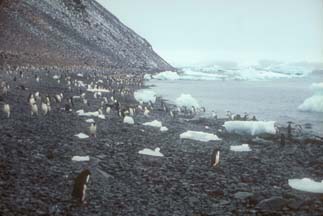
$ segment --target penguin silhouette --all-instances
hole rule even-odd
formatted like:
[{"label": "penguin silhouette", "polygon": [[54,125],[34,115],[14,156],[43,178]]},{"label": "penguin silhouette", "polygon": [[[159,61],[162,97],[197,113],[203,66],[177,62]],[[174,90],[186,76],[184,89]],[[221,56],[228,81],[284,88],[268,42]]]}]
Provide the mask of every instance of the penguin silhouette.
[{"label": "penguin silhouette", "polygon": [[87,187],[88,182],[91,174],[89,170],[87,169],[86,169],[79,174],[74,181],[74,185],[72,195],[73,198],[77,200],[77,201],[81,203],[85,203],[85,199]]},{"label": "penguin silhouette", "polygon": [[220,152],[219,148],[216,147],[213,151],[211,157],[211,165],[212,167],[216,167],[219,163],[220,157]]}]

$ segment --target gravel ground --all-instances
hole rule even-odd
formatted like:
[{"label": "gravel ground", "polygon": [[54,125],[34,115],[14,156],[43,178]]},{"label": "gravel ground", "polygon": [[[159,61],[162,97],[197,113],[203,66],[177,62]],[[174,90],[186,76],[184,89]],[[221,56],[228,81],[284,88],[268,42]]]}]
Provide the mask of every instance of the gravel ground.
[{"label": "gravel ground", "polygon": [[[20,78],[19,69],[9,74],[5,71],[0,71],[0,82],[5,81],[11,86],[8,95],[1,95],[0,130],[0,215],[152,215],[193,215],[197,216],[218,215],[323,215],[323,196],[297,191],[288,186],[288,179],[308,177],[320,181],[323,177],[323,142],[305,134],[288,141],[284,147],[276,136],[263,136],[259,138],[229,134],[224,131],[219,132],[225,120],[219,120],[185,116],[171,117],[160,109],[160,97],[154,105],[154,109],[148,118],[138,111],[134,117],[135,125],[124,124],[115,110],[106,115],[106,119],[95,118],[97,125],[97,137],[81,140],[73,135],[81,132],[88,133],[89,124],[84,121],[88,118],[77,116],[76,110],[96,111],[99,107],[103,97],[95,98],[88,91],[86,96],[91,106],[83,104],[81,100],[75,100],[72,113],[61,110],[69,97],[79,95],[84,89],[77,87],[68,88],[66,79],[62,78],[60,84],[52,78],[54,74],[70,75],[64,70],[45,72],[41,70],[23,71],[24,78]],[[97,72],[96,75],[79,77],[71,73],[72,80],[78,79],[86,83],[96,82],[101,79],[101,85],[116,90],[115,96],[122,106],[138,106],[133,97],[133,91],[142,87],[142,77],[137,75],[119,78],[116,74],[106,77]],[[52,110],[46,117],[42,114],[31,117],[27,96],[38,91],[43,96],[64,93],[63,103],[52,103]],[[71,200],[74,178],[87,167],[92,173],[87,193],[87,204],[80,205]],[[220,141],[201,142],[190,140],[180,140],[179,135],[188,130],[194,130],[215,133],[223,140]],[[152,157],[138,154],[139,149],[160,147],[165,157]],[[221,149],[221,158],[219,167],[210,167],[210,155],[216,145]],[[253,150],[250,152],[235,153],[229,150],[230,145],[248,143]],[[157,128],[143,126],[142,123],[157,119],[170,130],[161,133]],[[70,160],[75,155],[90,156],[90,162],[74,162]],[[8,120],[2,111],[3,102],[11,105],[11,116]],[[129,89],[129,94],[125,96],[119,94],[121,89]],[[37,73],[40,77],[39,84],[34,77]],[[102,93],[110,97],[112,93]],[[113,82],[108,85],[107,78]]]}]

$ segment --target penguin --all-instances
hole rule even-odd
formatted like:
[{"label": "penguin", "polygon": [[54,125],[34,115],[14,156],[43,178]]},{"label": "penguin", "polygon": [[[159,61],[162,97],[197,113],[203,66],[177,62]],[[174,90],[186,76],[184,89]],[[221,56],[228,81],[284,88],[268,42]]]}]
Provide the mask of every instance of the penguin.
[{"label": "penguin", "polygon": [[148,108],[146,107],[145,106],[144,112],[144,116],[147,116],[148,117],[150,112]]},{"label": "penguin", "polygon": [[291,139],[292,135],[292,125],[291,127],[292,122],[288,122],[287,133],[288,139]]},{"label": "penguin", "polygon": [[42,110],[44,115],[47,115],[49,110],[48,105],[46,103],[42,102],[41,107]]},{"label": "penguin", "polygon": [[71,105],[69,104],[65,104],[64,108],[65,112],[71,112],[72,110]]},{"label": "penguin", "polygon": [[96,123],[91,123],[90,128],[89,126],[90,135],[94,137],[96,137],[96,132],[97,126],[96,128]]},{"label": "penguin", "polygon": [[38,107],[36,103],[33,103],[31,106],[31,116],[35,115],[33,114],[38,115]]},{"label": "penguin", "polygon": [[91,174],[91,172],[87,169],[86,169],[79,174],[74,181],[74,185],[72,193],[72,197],[82,204],[86,203],[85,200],[86,193],[88,181],[89,181]]},{"label": "penguin", "polygon": [[220,159],[220,150],[217,148],[215,148],[212,153],[211,158],[211,165],[212,167],[216,167],[219,163]]},{"label": "penguin", "polygon": [[285,145],[285,136],[286,135],[282,134],[281,135],[280,145],[283,146]]},{"label": "penguin", "polygon": [[7,114],[7,118],[10,118],[10,105],[8,104],[4,104],[3,111]]}]

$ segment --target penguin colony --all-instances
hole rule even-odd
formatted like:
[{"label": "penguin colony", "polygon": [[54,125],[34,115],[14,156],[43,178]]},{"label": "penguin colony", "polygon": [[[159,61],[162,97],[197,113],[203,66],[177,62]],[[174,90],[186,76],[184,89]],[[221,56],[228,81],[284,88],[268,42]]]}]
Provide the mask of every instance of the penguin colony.
[{"label": "penguin colony", "polygon": [[[41,72],[32,72],[25,73],[25,68],[21,67],[7,70],[7,75],[12,78],[14,82],[14,86],[10,86],[6,81],[0,79],[0,102],[2,105],[3,117],[10,119],[16,112],[20,112],[11,107],[8,97],[11,88],[16,88],[23,92],[22,94],[27,95],[25,101],[19,101],[19,103],[24,103],[26,108],[22,113],[33,118],[46,118],[51,115],[55,115],[58,112],[70,112],[72,113],[81,108],[91,111],[94,109],[101,115],[113,115],[118,116],[122,122],[125,116],[130,116],[134,117],[140,114],[149,118],[154,111],[155,108],[152,102],[138,104],[136,103],[129,103],[133,97],[134,89],[140,89],[143,85],[143,75],[129,76],[114,74],[108,76],[102,73],[96,73],[79,76],[72,76],[67,70],[55,75],[51,74],[45,67]],[[160,103],[160,110],[166,113],[171,120],[180,117],[192,118],[200,113],[206,112],[205,108],[170,106],[161,100]],[[85,169],[75,178],[72,193],[72,197],[81,203],[86,203],[85,199],[91,173],[89,169]],[[50,94],[40,91],[34,91],[23,84],[25,79],[29,79],[34,76],[34,82],[41,86],[44,80],[51,80],[59,85],[65,85],[68,90],[68,95],[62,92],[57,92]],[[227,115],[227,120],[233,120],[256,121],[256,116],[250,118],[248,112],[242,116],[238,114],[233,114],[228,110]],[[211,155],[211,167],[217,167],[220,163],[220,148],[216,147]],[[92,139],[96,139],[100,129],[95,121],[88,126],[88,132]],[[94,100],[100,101],[100,107],[92,107],[90,102]],[[212,118],[217,119],[218,117],[215,111],[212,111]],[[291,138],[291,125],[288,128],[288,138]],[[285,145],[285,136],[281,135],[282,145]],[[73,96],[77,91],[78,95]]]}]

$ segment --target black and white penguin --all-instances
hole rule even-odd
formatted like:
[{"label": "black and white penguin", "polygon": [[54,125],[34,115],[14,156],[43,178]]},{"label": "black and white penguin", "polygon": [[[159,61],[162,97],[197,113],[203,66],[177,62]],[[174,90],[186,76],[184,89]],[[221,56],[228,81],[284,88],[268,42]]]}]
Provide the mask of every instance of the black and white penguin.
[{"label": "black and white penguin", "polygon": [[91,123],[90,128],[89,126],[89,131],[91,136],[96,137],[96,129],[97,131],[96,123]]},{"label": "black and white penguin", "polygon": [[86,169],[79,174],[74,181],[74,185],[72,195],[72,197],[81,203],[85,203],[85,199],[87,187],[88,182],[91,174],[89,170],[87,169]]},{"label": "black and white penguin", "polygon": [[287,132],[288,139],[291,139],[292,135],[292,123],[294,123],[289,121],[288,123]]},{"label": "black and white penguin", "polygon": [[211,158],[211,165],[212,167],[216,167],[219,163],[220,159],[220,150],[217,148],[215,148],[212,153]]}]

